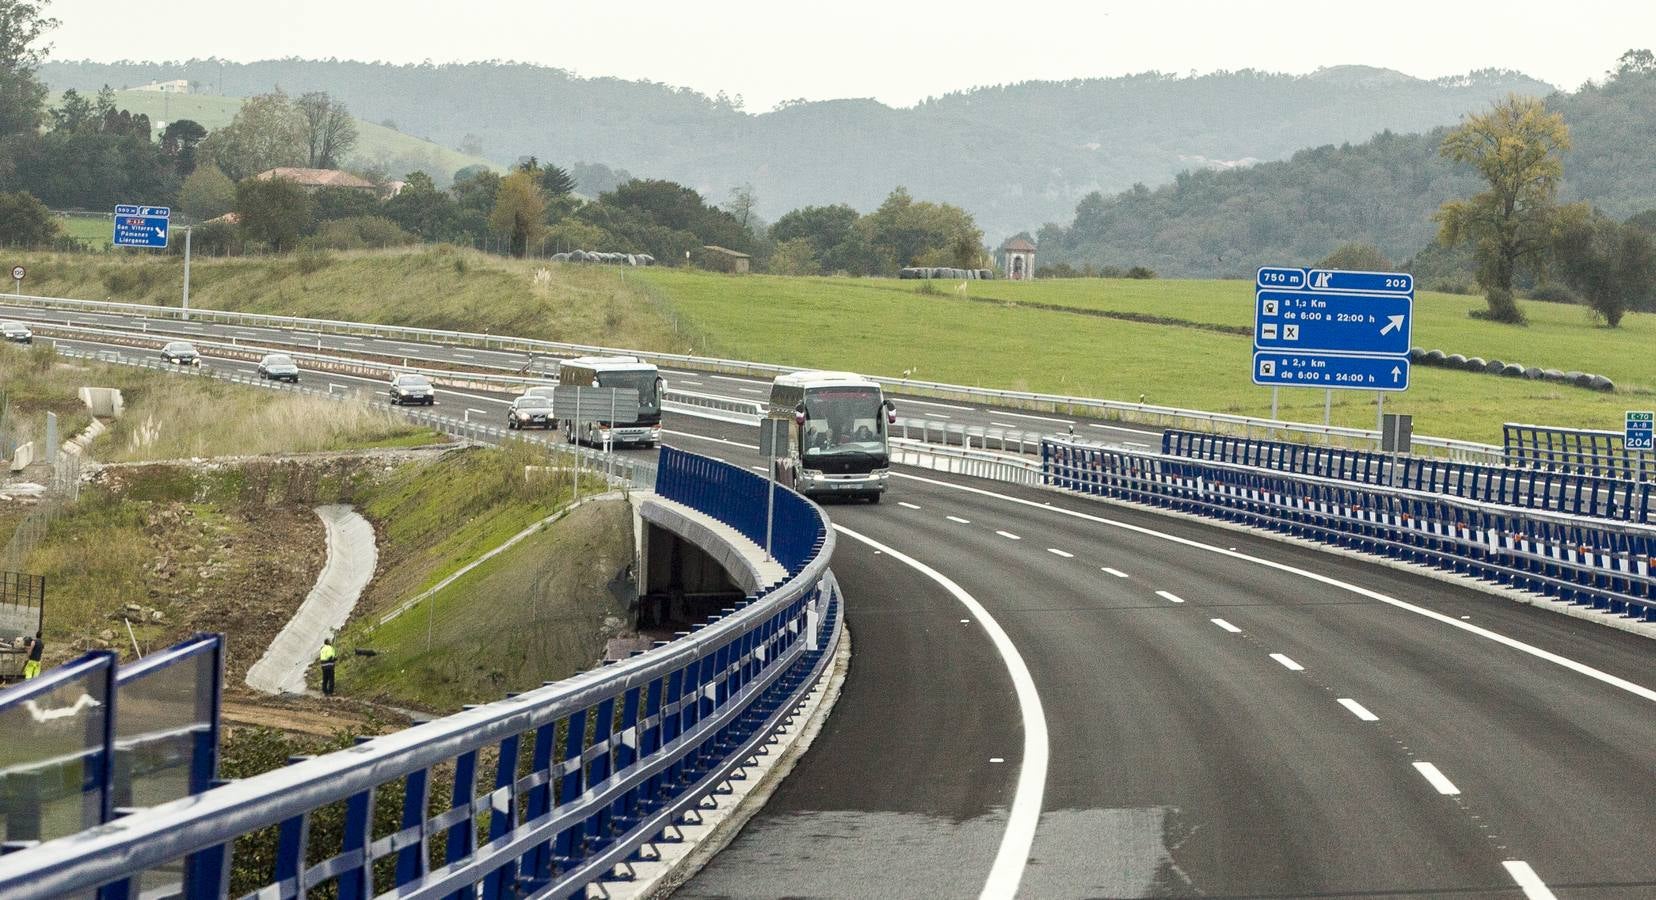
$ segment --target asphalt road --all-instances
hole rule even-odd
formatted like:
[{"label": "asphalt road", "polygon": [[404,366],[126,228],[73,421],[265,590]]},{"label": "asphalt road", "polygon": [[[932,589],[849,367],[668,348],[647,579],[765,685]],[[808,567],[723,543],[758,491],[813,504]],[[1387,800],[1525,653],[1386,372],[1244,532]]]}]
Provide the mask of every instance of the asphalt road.
[{"label": "asphalt road", "polygon": [[[948,575],[1010,639],[1039,695],[1046,751],[1039,816],[1018,882],[1027,897],[1656,897],[1656,656],[1650,640],[1405,572],[1240,533],[1062,495],[902,469],[883,505],[829,505],[832,521]],[[817,743],[730,848],[680,892],[685,897],[975,896],[985,885],[1027,784],[1027,713],[984,616],[892,555],[842,536],[834,567],[846,591],[855,652],[844,694]],[[753,428],[673,415],[668,442],[748,466],[758,465]],[[440,403],[488,404],[492,398],[444,392]]]}]

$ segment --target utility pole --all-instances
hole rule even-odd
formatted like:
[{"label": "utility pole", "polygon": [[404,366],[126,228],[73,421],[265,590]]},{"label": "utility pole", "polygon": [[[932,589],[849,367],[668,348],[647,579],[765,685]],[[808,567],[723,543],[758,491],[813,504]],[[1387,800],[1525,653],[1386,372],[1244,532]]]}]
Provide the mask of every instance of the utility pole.
[{"label": "utility pole", "polygon": [[187,321],[189,316],[190,275],[191,255],[191,233],[192,226],[187,225],[185,234],[184,265],[182,300],[182,318]]}]

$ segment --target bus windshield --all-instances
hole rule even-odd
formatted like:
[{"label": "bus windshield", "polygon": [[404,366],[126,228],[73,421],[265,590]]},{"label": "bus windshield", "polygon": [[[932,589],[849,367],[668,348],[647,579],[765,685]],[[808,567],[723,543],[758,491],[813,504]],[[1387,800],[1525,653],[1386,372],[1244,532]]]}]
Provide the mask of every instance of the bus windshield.
[{"label": "bus windshield", "polygon": [[806,418],[801,434],[804,455],[811,456],[863,453],[883,456],[886,452],[884,419],[881,395],[878,389],[859,387],[835,387],[807,391],[805,396]]},{"label": "bus windshield", "polygon": [[660,413],[660,398],[658,394],[657,372],[653,370],[638,370],[640,371],[602,372],[597,375],[598,386],[618,390],[632,390],[637,393],[640,415],[651,415]]}]

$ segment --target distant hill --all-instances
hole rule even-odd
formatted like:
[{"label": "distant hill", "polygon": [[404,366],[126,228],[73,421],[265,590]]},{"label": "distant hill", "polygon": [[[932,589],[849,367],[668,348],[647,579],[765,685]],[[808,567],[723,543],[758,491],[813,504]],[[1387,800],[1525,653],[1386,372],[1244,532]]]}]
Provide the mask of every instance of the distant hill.
[{"label": "distant hill", "polygon": [[[398,130],[358,119],[359,141],[346,164],[358,167],[374,166],[383,168],[395,178],[414,170],[422,170],[432,175],[440,185],[446,185],[450,176],[461,168],[479,164],[499,167],[488,160],[402,133]],[[242,98],[200,94],[180,95],[148,91],[124,90],[116,92],[115,98],[119,108],[148,115],[152,122],[192,119],[210,130],[228,125],[243,103]],[[56,104],[59,96],[53,95],[48,102]]]},{"label": "distant hill", "polygon": [[805,204],[846,203],[869,211],[898,183],[919,197],[959,204],[975,214],[991,239],[1072,216],[1077,201],[1091,191],[1116,192],[1138,183],[1161,184],[1181,171],[1285,158],[1302,147],[1366,139],[1383,130],[1415,132],[1456,121],[1459,115],[1508,92],[1549,94],[1552,86],[1515,72],[1487,71],[1429,82],[1387,70],[1346,65],[1300,77],[1251,71],[1184,77],[1160,74],[975,88],[898,110],[868,99],[805,102],[754,115],[686,88],[608,78],[581,78],[559,69],[518,64],[397,65],[331,61],[281,60],[244,64],[197,60],[175,64],[50,62],[40,75],[54,90],[136,86],[157,80],[187,78],[205,92],[247,97],[280,86],[291,93],[326,89],[365,121],[394,120],[401,131],[456,149],[476,139],[484,155],[502,164],[529,154],[563,164],[584,160],[689,184],[717,202],[738,184],[753,184],[766,219]]},{"label": "distant hill", "polygon": [[[1062,225],[1050,225],[1039,231],[1040,260],[1082,267],[1146,265],[1165,275],[1197,277],[1242,277],[1262,263],[1312,264],[1344,242],[1371,242],[1400,264],[1430,244],[1437,232],[1432,216],[1445,200],[1482,189],[1468,168],[1452,166],[1437,154],[1442,128],[1418,134],[1383,133],[1361,144],[1326,145],[1300,151],[1288,159],[1230,171],[1198,171],[1179,175],[1171,185],[1086,196]],[[1574,93],[1554,93],[1546,102],[1562,115],[1571,130],[1573,148],[1566,156],[1562,200],[1585,200],[1619,219],[1656,207],[1656,72],[1625,72],[1599,85],[1590,85]]]}]

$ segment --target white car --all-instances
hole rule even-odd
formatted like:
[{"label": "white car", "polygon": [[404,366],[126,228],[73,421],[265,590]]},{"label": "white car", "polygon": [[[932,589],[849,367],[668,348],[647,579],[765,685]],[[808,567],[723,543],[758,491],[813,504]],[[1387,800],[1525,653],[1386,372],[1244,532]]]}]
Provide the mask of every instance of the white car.
[{"label": "white car", "polygon": [[32,331],[22,323],[14,321],[0,322],[0,336],[7,341],[26,344],[32,343]]}]

